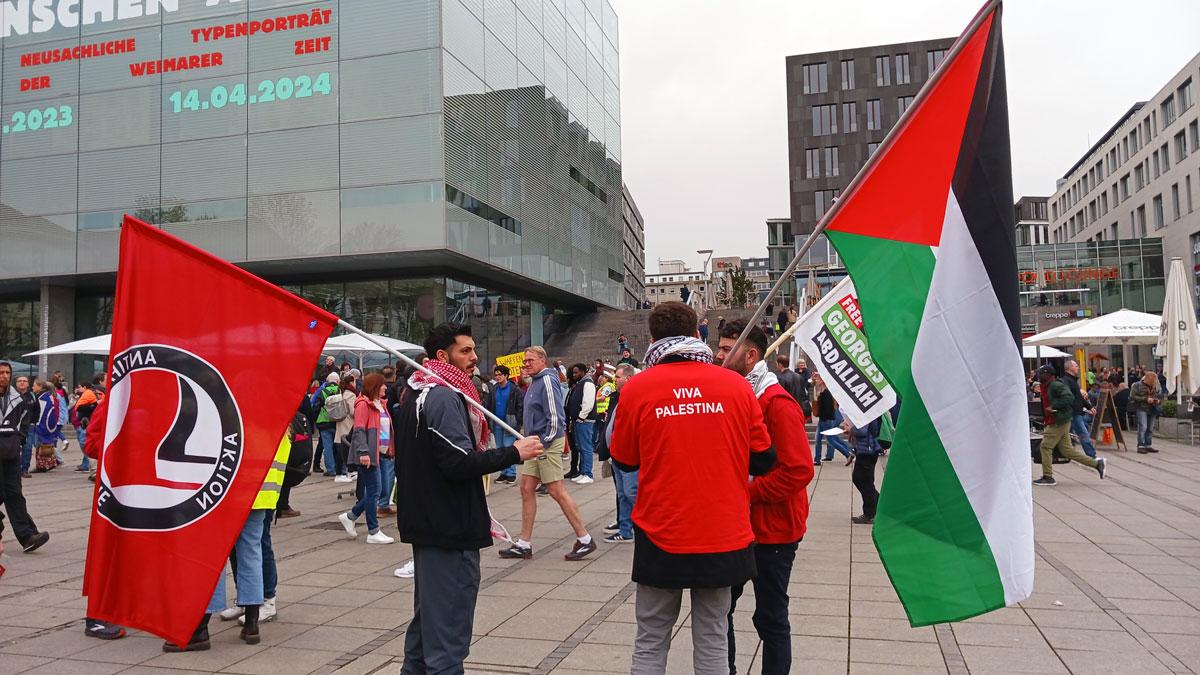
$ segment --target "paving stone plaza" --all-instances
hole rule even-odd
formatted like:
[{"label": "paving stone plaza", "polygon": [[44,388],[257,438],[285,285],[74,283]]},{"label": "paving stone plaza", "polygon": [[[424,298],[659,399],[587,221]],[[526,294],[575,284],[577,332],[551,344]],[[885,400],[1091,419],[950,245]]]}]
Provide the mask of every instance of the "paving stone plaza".
[{"label": "paving stone plaza", "polygon": [[[1190,673],[1200,671],[1200,447],[1156,440],[1157,456],[1107,451],[1110,476],[1101,483],[1094,471],[1078,465],[1056,467],[1057,488],[1036,488],[1037,590],[1027,602],[958,624],[910,629],[864,526],[850,525],[859,499],[840,460],[823,464],[810,488],[813,509],[790,582],[795,673]],[[304,515],[277,523],[272,535],[280,573],[278,620],[263,625],[261,645],[243,645],[234,624],[213,621],[213,648],[205,653],[163,654],[160,639],[135,631],[123,639],[108,643],[84,637],[82,585],[91,489],[84,476],[64,468],[24,481],[32,515],[53,537],[43,549],[24,556],[6,531],[8,573],[0,581],[0,673],[148,674],[153,673],[400,673],[405,628],[413,607],[412,580],[393,577],[393,569],[409,558],[404,544],[372,546],[348,539],[334,518],[351,504],[337,494],[348,486],[315,476],[293,492],[293,503]],[[564,562],[572,534],[554,503],[541,497],[532,561],[500,561],[494,548],[483,551],[483,575],[468,673],[573,673],[628,672],[635,628],[630,570],[633,546],[605,544],[584,563]],[[598,479],[594,485],[570,487],[594,536],[614,517],[612,482]],[[740,600],[737,615],[739,672],[757,673],[760,646],[751,624],[751,593]],[[691,641],[686,594],[668,671],[691,673]],[[519,524],[520,503],[516,486],[493,486],[490,505],[511,530]],[[394,519],[383,528],[395,535]]]}]

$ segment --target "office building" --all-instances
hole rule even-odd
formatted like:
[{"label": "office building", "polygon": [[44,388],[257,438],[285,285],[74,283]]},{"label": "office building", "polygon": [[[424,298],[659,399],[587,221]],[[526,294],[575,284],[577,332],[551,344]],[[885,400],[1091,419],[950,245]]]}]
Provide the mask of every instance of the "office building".
[{"label": "office building", "polygon": [[[945,56],[954,38],[932,40],[790,56],[786,58],[790,192],[790,218],[787,232],[771,232],[784,222],[780,219],[768,220],[772,270],[776,278],[792,257],[785,252],[786,246],[799,246],[915,98],[916,94]],[[782,294],[786,305],[795,301],[795,280],[786,284]],[[818,255],[804,264],[823,266],[833,264],[826,256]],[[797,272],[807,276],[806,269]]]},{"label": "office building", "polygon": [[1014,206],[1016,227],[1016,241],[1018,245],[1033,245],[1050,243],[1049,234],[1048,205],[1048,197],[1021,197]]},{"label": "office building", "polygon": [[[1108,247],[1113,240],[1152,237],[1161,238],[1164,255],[1179,256],[1200,275],[1200,107],[1196,103],[1200,71],[1200,52],[1149,100],[1135,103],[1060,179],[1050,203],[1050,225],[1053,242],[1099,242]],[[1198,292],[1196,277],[1192,278],[1193,292]]]},{"label": "office building", "polygon": [[[5,2],[0,171],[0,357],[11,358],[46,344],[105,333],[110,329],[120,218],[127,212],[296,292],[369,331],[419,342],[430,326],[447,319],[471,323],[483,361],[544,340],[543,317],[557,309],[578,311],[626,305],[628,267],[625,258],[617,17],[608,0],[408,0],[315,1],[308,4],[180,0],[152,14],[90,17],[63,1],[56,17],[85,15],[82,21],[56,21],[43,32],[24,30]],[[98,369],[93,359],[36,364],[55,369],[78,365],[78,378]]]},{"label": "office building", "polygon": [[623,209],[623,243],[624,281],[625,293],[623,307],[627,309],[638,309],[647,298],[645,284],[644,220],[627,186],[622,189]]},{"label": "office building", "polygon": [[648,300],[654,305],[669,301],[684,301],[683,288],[687,287],[691,293],[706,293],[708,281],[705,274],[701,271],[690,270],[682,260],[669,260],[659,259],[658,264],[658,273],[645,275],[645,287]]}]

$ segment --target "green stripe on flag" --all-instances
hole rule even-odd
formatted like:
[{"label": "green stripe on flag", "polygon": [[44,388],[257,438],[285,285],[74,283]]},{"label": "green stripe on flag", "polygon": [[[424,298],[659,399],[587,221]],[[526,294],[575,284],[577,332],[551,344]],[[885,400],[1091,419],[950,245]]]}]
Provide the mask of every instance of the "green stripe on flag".
[{"label": "green stripe on flag", "polygon": [[[901,413],[882,488],[872,535],[886,570],[903,603],[911,625],[919,626],[963,619],[1005,606],[1004,591],[991,549],[917,389],[911,371],[913,353],[937,258],[928,246],[833,231],[827,234],[835,245],[854,282],[874,357],[901,397]],[[967,373],[947,373],[945,377],[968,377]]]}]

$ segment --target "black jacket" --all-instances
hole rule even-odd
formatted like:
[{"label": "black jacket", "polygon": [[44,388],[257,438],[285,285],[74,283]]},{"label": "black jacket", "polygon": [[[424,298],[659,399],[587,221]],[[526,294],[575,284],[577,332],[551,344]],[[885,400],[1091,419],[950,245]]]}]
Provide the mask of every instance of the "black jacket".
[{"label": "black jacket", "polygon": [[1085,410],[1091,407],[1088,400],[1081,392],[1078,378],[1069,374],[1064,374],[1062,380],[1070,389],[1074,395],[1074,401],[1072,411],[1075,416],[1083,415]]},{"label": "black jacket", "polygon": [[36,423],[38,410],[36,402],[31,405],[29,397],[19,394],[15,388],[10,386],[7,391],[0,391],[0,460],[10,460],[19,458],[21,448],[32,424]]},{"label": "black jacket", "polygon": [[808,398],[806,389],[802,377],[791,369],[777,372],[777,377],[780,385],[786,391],[798,402],[803,402]]},{"label": "black jacket", "polygon": [[567,395],[565,403],[565,413],[569,422],[572,424],[580,420],[585,392],[585,388],[590,384],[593,390],[593,401],[591,410],[589,414],[585,416],[584,421],[595,421],[597,417],[595,406],[596,386],[589,378],[585,378],[572,385]]},{"label": "black jacket", "polygon": [[418,418],[417,405],[421,397],[413,395],[403,397],[398,424],[396,470],[398,487],[397,522],[402,542],[458,550],[476,550],[491,546],[490,519],[482,484],[483,476],[520,462],[519,454],[513,446],[478,452],[467,406],[460,393],[443,386],[428,389]]},{"label": "black jacket", "polygon": [[[504,416],[505,422],[520,432],[523,421],[524,401],[525,392],[510,380],[508,384],[510,391]],[[499,387],[491,386],[484,397],[484,403],[489,411],[495,412],[496,397]]]}]

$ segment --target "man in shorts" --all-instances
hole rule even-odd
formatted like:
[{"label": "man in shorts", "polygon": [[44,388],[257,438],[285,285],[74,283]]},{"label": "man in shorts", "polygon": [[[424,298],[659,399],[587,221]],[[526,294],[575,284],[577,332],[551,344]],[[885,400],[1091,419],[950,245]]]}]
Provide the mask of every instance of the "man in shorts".
[{"label": "man in shorts", "polygon": [[522,527],[520,536],[513,546],[498,553],[502,559],[532,559],[532,536],[537,507],[535,490],[540,483],[545,485],[548,493],[559,505],[578,538],[572,550],[563,557],[569,561],[580,561],[596,549],[596,544],[586,529],[578,507],[564,487],[563,452],[565,445],[566,417],[564,407],[565,394],[559,383],[558,372],[547,364],[547,354],[541,346],[532,346],[526,350],[523,365],[525,373],[531,377],[531,383],[525,394],[523,417],[525,434],[539,437],[546,453],[539,458],[525,461],[519,470],[520,488],[522,503]]}]

